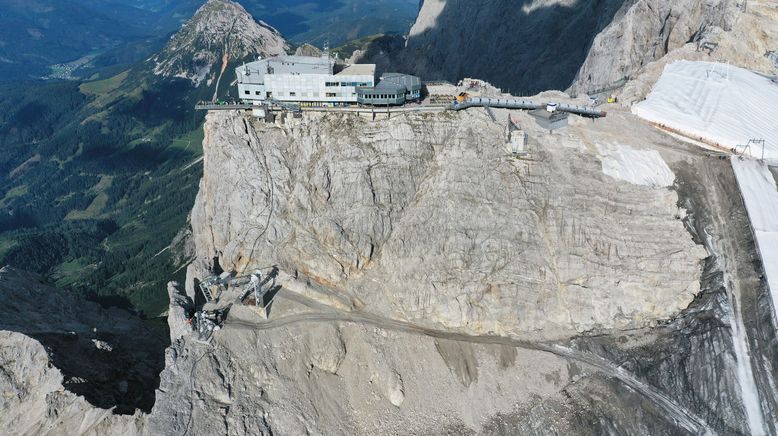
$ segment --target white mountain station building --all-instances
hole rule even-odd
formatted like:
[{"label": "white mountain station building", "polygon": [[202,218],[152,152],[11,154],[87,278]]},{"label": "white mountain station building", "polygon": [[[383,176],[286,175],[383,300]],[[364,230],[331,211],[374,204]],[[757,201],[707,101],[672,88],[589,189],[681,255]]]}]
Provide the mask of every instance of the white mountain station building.
[{"label": "white mountain station building", "polygon": [[381,104],[403,104],[407,100],[414,100],[420,98],[421,81],[414,76],[400,75],[407,79],[404,81],[415,85],[410,88],[398,82],[394,87],[392,96],[388,95],[389,84],[397,81],[397,74],[387,75],[387,81],[377,86],[375,64],[358,64],[346,65],[338,63],[330,56],[315,57],[286,55],[254,61],[236,68],[239,98],[245,101],[252,101],[258,104],[267,101],[297,103],[303,106],[347,106],[359,103],[366,104],[375,104],[365,99],[367,93],[374,90],[384,92],[380,96],[385,98]]},{"label": "white mountain station building", "polygon": [[375,85],[375,64],[337,65],[335,60],[327,56],[321,57],[295,56],[287,55],[255,61],[236,68],[239,96],[242,100],[259,101],[275,100],[284,102],[345,104],[357,102],[356,87],[371,87]]}]

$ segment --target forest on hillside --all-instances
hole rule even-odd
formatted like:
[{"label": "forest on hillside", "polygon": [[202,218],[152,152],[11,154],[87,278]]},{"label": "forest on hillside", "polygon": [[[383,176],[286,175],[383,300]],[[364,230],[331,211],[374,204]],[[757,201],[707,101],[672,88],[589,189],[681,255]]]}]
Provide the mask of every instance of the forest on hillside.
[{"label": "forest on hillside", "polygon": [[[184,81],[159,81],[118,89],[109,78],[100,83],[63,82],[44,84],[32,82],[0,85],[0,104],[14,109],[0,114],[0,141],[4,151],[0,158],[0,201],[0,264],[8,264],[43,275],[56,284],[87,296],[119,296],[138,309],[156,317],[166,306],[165,283],[174,278],[182,278],[181,259],[176,258],[175,250],[163,251],[186,225],[186,219],[195,197],[201,173],[200,165],[187,166],[200,156],[202,115],[192,109],[197,93]],[[134,97],[124,98],[128,91]]]}]

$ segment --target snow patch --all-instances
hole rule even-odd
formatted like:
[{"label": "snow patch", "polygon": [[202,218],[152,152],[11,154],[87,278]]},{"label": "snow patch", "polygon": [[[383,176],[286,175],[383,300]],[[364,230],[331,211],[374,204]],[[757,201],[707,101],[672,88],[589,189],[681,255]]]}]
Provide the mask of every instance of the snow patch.
[{"label": "snow patch", "polygon": [[[749,139],[765,139],[765,158],[778,158],[778,85],[766,78],[747,70],[725,64],[709,62],[679,61],[667,65],[646,100],[633,106],[632,112],[639,117],[677,130],[692,137],[714,142],[731,149],[746,144]],[[762,149],[750,149],[751,156],[761,157]]]},{"label": "snow patch", "polygon": [[668,187],[673,185],[675,176],[661,156],[656,150],[638,150],[628,146],[612,144],[603,146],[604,145],[596,144],[601,157],[603,173],[613,178],[626,181],[633,184],[654,187]]},{"label": "snow patch", "polygon": [[522,8],[522,12],[527,15],[535,12],[540,9],[547,8],[569,8],[574,7],[578,0],[532,0],[529,4],[525,4]]}]

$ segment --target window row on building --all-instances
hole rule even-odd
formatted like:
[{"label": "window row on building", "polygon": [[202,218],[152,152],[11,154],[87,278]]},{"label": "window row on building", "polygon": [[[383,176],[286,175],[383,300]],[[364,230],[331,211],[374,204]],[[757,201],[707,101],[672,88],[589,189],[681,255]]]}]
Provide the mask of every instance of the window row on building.
[{"label": "window row on building", "polygon": [[363,87],[372,86],[372,82],[325,82],[325,86],[328,87]]},{"label": "window row on building", "polygon": [[[339,93],[327,92],[323,93],[311,92],[302,92],[291,91],[287,92],[278,92],[274,95],[279,98],[287,97],[318,98],[337,98],[356,97],[357,93]],[[262,91],[256,90],[253,95],[261,97],[263,96]],[[249,89],[244,90],[244,95],[251,96],[252,94]],[[268,92],[265,98],[269,98],[273,96],[273,92]],[[392,96],[393,99],[396,96]]]},{"label": "window row on building", "polygon": [[363,97],[369,99],[395,99],[400,97],[404,97],[404,95],[390,94],[367,94]]}]

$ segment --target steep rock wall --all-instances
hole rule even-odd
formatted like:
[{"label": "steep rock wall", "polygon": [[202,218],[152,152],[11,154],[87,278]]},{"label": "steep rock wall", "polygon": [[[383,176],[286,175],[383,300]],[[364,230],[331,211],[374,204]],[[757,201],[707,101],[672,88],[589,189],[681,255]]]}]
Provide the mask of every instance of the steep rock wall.
[{"label": "steep rock wall", "polygon": [[[496,1],[424,0],[415,23],[408,34],[406,48],[395,53],[366,55],[364,60],[391,64],[419,74],[427,79],[443,79],[454,81],[467,77],[480,77],[515,95],[530,95],[548,89],[571,89],[575,92],[585,92],[622,84],[621,79],[634,76],[642,67],[691,42],[706,41],[721,43],[721,34],[741,39],[740,50],[747,49],[752,57],[763,58],[762,53],[771,49],[758,42],[769,26],[763,20],[741,19],[744,15],[739,7],[742,3],[735,0],[711,0],[702,2],[694,0],[600,0],[596,1],[550,0]],[[727,52],[725,57],[745,66],[753,64],[753,60],[743,59],[733,50]],[[762,51],[743,46],[743,39],[754,41]],[[737,29],[738,36],[728,34]]]},{"label": "steep rock wall", "polygon": [[63,388],[63,377],[59,370],[52,366],[48,355],[41,343],[27,336],[17,333],[0,330],[0,366],[3,370],[0,374],[0,384],[3,394],[0,398],[0,423],[8,434],[23,435],[58,434],[93,436],[109,434],[120,434],[130,436],[148,434],[146,428],[146,418],[140,411],[134,416],[113,415],[111,410],[96,408],[81,397]]},{"label": "steep rock wall", "polygon": [[584,92],[605,88],[618,82],[624,78],[631,78],[644,66],[663,57],[672,51],[690,43],[701,41],[717,42],[720,33],[731,31],[740,14],[739,2],[731,0],[686,1],[647,0],[638,0],[625,5],[617,18],[597,35],[593,42],[585,60],[581,66],[573,86],[574,90]]},{"label": "steep rock wall", "polygon": [[[400,116],[387,121],[369,122],[355,116],[307,116],[281,127],[267,125],[233,113],[210,113],[206,124],[205,174],[192,216],[198,261],[189,274],[202,279],[217,258],[222,269],[242,272],[276,263],[350,298],[353,304],[405,319],[480,332],[539,332],[551,336],[595,329],[636,328],[669,317],[686,307],[699,290],[700,260],[706,255],[683,227],[675,193],[667,188],[634,185],[605,176],[596,149],[574,139],[531,130],[534,151],[528,160],[506,159],[504,126],[490,121],[482,111],[453,114]],[[525,114],[519,114],[527,126],[534,126]]]},{"label": "steep rock wall", "polygon": [[566,89],[572,82],[587,53],[592,41],[601,30],[610,24],[624,0],[573,1],[569,0],[496,0],[424,0],[416,21],[409,34],[406,47],[401,54],[399,64],[429,80],[442,79],[454,81],[467,77],[477,77],[491,82],[516,95],[531,95],[547,89]]}]

